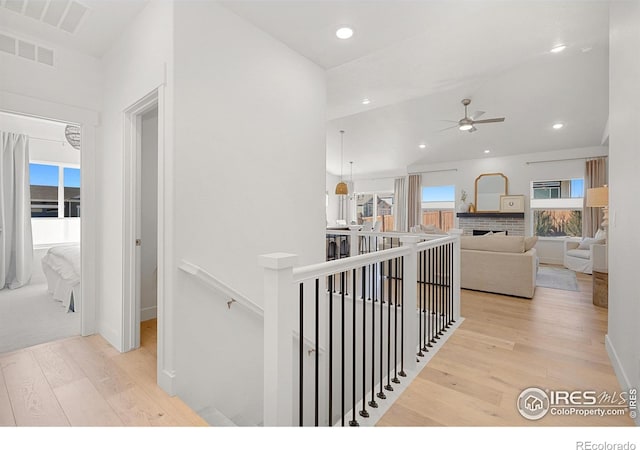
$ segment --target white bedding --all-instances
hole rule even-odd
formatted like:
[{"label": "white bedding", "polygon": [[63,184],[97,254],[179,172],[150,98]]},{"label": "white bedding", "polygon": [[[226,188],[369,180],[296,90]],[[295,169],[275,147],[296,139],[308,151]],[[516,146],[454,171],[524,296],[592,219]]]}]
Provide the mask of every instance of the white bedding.
[{"label": "white bedding", "polygon": [[55,300],[62,302],[63,306],[69,311],[75,311],[75,305],[78,305],[80,301],[80,244],[69,244],[50,248],[42,260],[42,264],[43,270],[47,279],[48,289]]}]

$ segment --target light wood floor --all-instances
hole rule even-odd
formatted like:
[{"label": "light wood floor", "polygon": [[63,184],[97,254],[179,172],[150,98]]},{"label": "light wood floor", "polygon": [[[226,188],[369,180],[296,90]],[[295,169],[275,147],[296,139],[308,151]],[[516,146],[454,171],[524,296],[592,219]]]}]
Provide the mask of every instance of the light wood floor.
[{"label": "light wood floor", "polygon": [[207,426],[206,422],[177,397],[170,397],[156,385],[156,321],[143,322],[141,329],[141,348],[131,352],[120,354],[100,336],[74,337],[0,355],[0,425],[37,426]]},{"label": "light wood floor", "polygon": [[614,392],[620,392],[620,387],[615,376],[605,349],[604,338],[607,328],[607,310],[592,305],[591,290],[591,275],[578,274],[579,292],[537,288],[534,299],[530,300],[463,290],[461,312],[465,320],[381,420],[379,426],[617,426],[634,425],[629,416],[611,417],[546,416],[538,421],[530,421],[521,417],[516,408],[517,397],[524,388],[535,386],[545,389],[578,389]]}]

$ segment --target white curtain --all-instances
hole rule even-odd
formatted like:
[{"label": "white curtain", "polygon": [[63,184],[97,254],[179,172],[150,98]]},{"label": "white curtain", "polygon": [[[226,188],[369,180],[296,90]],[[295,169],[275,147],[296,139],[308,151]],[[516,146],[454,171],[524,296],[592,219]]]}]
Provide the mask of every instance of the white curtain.
[{"label": "white curtain", "polygon": [[407,197],[406,180],[405,176],[400,178],[396,178],[394,184],[394,227],[395,231],[404,232],[408,231],[407,228]]},{"label": "white curtain", "polygon": [[29,283],[31,277],[33,260],[33,250],[31,222],[28,137],[24,135],[0,131],[0,277],[0,289],[7,287],[11,289],[16,289]]}]

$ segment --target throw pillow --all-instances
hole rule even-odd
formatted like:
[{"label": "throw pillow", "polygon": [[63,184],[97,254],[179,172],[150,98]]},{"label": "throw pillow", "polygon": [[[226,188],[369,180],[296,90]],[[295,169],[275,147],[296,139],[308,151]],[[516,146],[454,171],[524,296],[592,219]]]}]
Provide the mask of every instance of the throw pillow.
[{"label": "throw pillow", "polygon": [[432,224],[428,224],[430,225],[420,225],[421,230],[425,233],[430,234],[445,234],[443,231],[434,225]]},{"label": "throw pillow", "polygon": [[530,250],[530,249],[534,247],[537,242],[538,238],[538,236],[535,236],[531,237],[525,237],[525,244],[524,242],[525,248],[525,252]]},{"label": "throw pillow", "polygon": [[506,232],[504,231],[500,231],[502,232],[497,232],[493,233],[493,235],[498,236],[505,236],[506,234]]},{"label": "throw pillow", "polygon": [[591,244],[604,244],[604,239],[587,238],[583,238],[580,243],[578,247],[579,250],[589,250]]},{"label": "throw pillow", "polygon": [[482,235],[483,236],[491,236],[495,234],[491,231],[488,231],[488,232]]}]

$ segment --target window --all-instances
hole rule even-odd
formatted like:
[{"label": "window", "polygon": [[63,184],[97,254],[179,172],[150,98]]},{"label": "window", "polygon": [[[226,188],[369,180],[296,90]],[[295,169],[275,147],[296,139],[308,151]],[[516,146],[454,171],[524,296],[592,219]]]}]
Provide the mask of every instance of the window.
[{"label": "window", "polygon": [[31,208],[31,217],[58,217],[58,200],[59,178],[59,170],[58,166],[39,164],[30,164],[30,176]]},{"label": "window", "polygon": [[584,190],[584,179],[569,179],[562,180],[533,181],[531,187],[531,196],[532,226],[534,235],[543,237],[566,236],[580,236],[582,232],[582,213]]},{"label": "window", "polygon": [[80,169],[71,167],[64,167],[60,165],[30,163],[31,217],[33,218],[49,218],[80,217]]},{"label": "window", "polygon": [[445,232],[454,227],[455,191],[455,185],[445,185],[441,186],[434,186],[422,187],[422,225],[433,225],[439,228]]},{"label": "window", "polygon": [[66,167],[63,172],[64,182],[64,217],[80,217],[80,169]]},{"label": "window", "polygon": [[356,216],[358,224],[363,224],[367,222],[372,222],[379,221],[381,224],[381,231],[394,231],[394,226],[393,205],[394,197],[394,193],[375,193],[371,194],[355,194],[356,198]]}]

